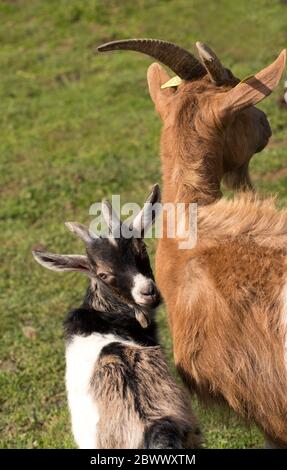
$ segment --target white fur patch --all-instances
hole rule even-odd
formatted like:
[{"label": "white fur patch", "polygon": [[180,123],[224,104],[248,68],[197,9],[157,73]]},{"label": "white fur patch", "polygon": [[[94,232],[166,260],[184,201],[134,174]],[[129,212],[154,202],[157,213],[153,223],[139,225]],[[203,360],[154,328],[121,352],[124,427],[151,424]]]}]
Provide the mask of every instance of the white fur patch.
[{"label": "white fur patch", "polygon": [[286,366],[287,369],[287,283],[286,283],[283,289],[282,294],[282,307],[283,305],[282,314],[282,323],[285,328],[285,343],[284,354]]},{"label": "white fur patch", "polygon": [[91,393],[90,384],[97,360],[103,348],[110,343],[117,341],[128,343],[122,340],[118,337],[112,334],[103,335],[98,333],[94,333],[88,336],[82,336],[78,335],[73,338],[71,343],[67,345],[66,352],[66,386],[71,417],[73,434],[78,447],[82,449],[93,449],[97,448],[97,424],[99,419],[99,415],[97,405]]},{"label": "white fur patch", "polygon": [[135,301],[136,302],[140,304],[145,302],[145,298],[141,293],[141,291],[145,291],[150,285],[150,279],[146,277],[141,274],[137,274],[133,279],[134,285],[131,291],[131,293]]}]

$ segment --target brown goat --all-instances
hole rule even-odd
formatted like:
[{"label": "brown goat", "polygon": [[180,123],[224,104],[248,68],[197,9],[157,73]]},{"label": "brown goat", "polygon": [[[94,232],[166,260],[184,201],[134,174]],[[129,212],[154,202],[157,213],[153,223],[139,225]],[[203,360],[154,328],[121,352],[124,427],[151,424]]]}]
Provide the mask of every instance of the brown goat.
[{"label": "brown goat", "polygon": [[254,76],[249,77],[242,82],[223,66],[213,51],[202,43],[196,43],[202,63],[186,50],[174,44],[159,40],[145,39],[128,40],[116,41],[102,45],[97,49],[101,52],[120,49],[143,52],[159,60],[172,69],[183,81],[178,87],[161,88],[170,78],[166,71],[158,64],[152,64],[148,71],[148,78],[150,94],[163,121],[162,146],[162,159],[164,183],[164,201],[197,201],[201,203],[208,203],[221,196],[220,182],[223,177],[230,188],[250,188],[251,184],[248,172],[250,158],[266,146],[271,135],[271,129],[265,114],[254,106],[271,93],[278,83],[285,67],[286,51],[282,51],[277,60]]},{"label": "brown goat", "polygon": [[[166,303],[172,333],[176,365],[192,391],[204,400],[211,399],[226,403],[249,422],[255,422],[263,431],[272,446],[287,446],[287,360],[286,356],[287,294],[287,212],[278,213],[272,201],[258,202],[253,194],[239,194],[232,202],[221,199],[220,184],[224,176],[233,188],[251,186],[248,174],[248,164],[252,155],[265,147],[271,134],[267,119],[262,112],[253,107],[273,90],[280,78],[285,65],[286,51],[282,51],[275,62],[254,76],[241,83],[221,64],[213,52],[202,44],[197,44],[203,65],[197,65],[195,58],[177,46],[161,46],[161,42],[154,43],[144,40],[152,50],[125,44],[126,49],[140,50],[157,58],[173,69],[184,81],[177,87],[161,88],[170,78],[158,64],[153,64],[147,72],[150,94],[163,121],[161,152],[163,176],[163,202],[197,202],[200,206],[198,212],[198,242],[192,250],[179,250],[178,240],[165,237],[159,241],[156,257],[157,281]],[[192,76],[192,63],[197,74]],[[103,50],[114,48],[108,44]],[[190,60],[189,77],[187,64]],[[116,48],[123,48],[120,43]]]},{"label": "brown goat", "polygon": [[254,196],[246,193],[237,196],[234,201],[221,200],[200,208],[198,215],[198,242],[195,248],[188,250],[179,250],[177,239],[160,239],[156,256],[157,282],[161,289],[167,308],[173,339],[174,355],[176,366],[192,391],[196,391],[199,397],[208,402],[210,398],[226,403],[249,422],[255,422],[274,443],[281,446],[287,446],[287,370],[286,351],[287,297],[287,211],[278,214],[271,201],[256,201]]}]

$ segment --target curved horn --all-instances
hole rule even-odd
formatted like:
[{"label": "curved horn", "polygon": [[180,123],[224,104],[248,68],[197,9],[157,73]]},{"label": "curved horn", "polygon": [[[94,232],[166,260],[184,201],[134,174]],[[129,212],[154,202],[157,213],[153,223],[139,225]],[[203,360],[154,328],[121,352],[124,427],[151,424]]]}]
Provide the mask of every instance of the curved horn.
[{"label": "curved horn", "polygon": [[197,58],[192,54],[178,45],[165,41],[154,39],[130,39],[126,40],[120,40],[109,42],[98,47],[98,51],[102,52],[114,50],[130,50],[140,52],[150,56],[167,66],[181,78],[184,80],[190,80],[200,78],[206,74],[206,70]]},{"label": "curved horn", "polygon": [[230,76],[228,71],[222,64],[214,52],[205,44],[201,42],[196,42],[196,46],[200,57],[207,72],[211,80],[217,85],[221,85],[229,81],[231,77]]}]

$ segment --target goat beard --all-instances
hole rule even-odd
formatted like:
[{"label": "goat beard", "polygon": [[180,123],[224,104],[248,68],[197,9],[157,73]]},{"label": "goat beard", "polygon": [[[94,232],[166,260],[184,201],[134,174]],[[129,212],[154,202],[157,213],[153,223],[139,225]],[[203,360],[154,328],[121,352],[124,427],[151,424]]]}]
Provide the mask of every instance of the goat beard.
[{"label": "goat beard", "polygon": [[151,318],[150,313],[148,310],[138,306],[135,306],[134,308],[134,312],[136,320],[137,320],[143,329],[147,328],[151,322]]}]

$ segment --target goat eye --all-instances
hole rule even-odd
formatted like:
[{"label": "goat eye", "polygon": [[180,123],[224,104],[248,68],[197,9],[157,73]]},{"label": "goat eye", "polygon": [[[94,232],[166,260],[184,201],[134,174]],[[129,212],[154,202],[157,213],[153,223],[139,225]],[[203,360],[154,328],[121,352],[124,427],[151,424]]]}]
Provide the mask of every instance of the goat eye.
[{"label": "goat eye", "polygon": [[103,280],[107,279],[108,277],[109,276],[105,273],[99,273],[98,276]]}]

